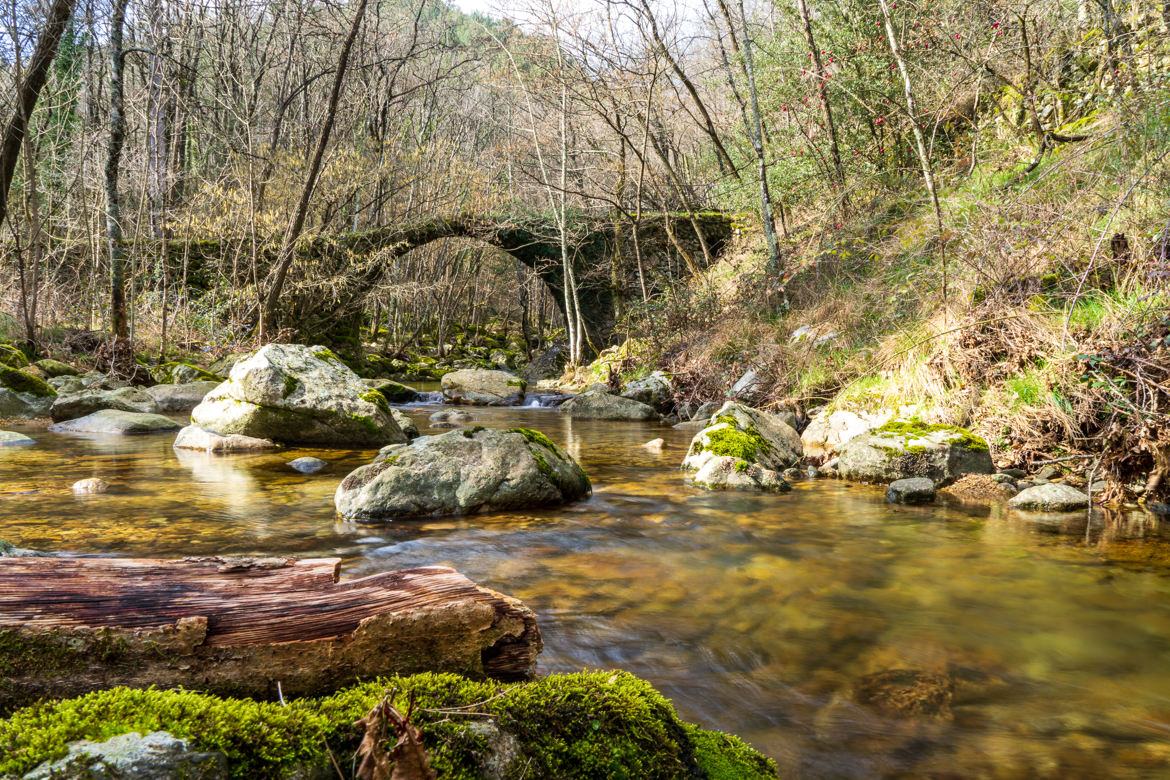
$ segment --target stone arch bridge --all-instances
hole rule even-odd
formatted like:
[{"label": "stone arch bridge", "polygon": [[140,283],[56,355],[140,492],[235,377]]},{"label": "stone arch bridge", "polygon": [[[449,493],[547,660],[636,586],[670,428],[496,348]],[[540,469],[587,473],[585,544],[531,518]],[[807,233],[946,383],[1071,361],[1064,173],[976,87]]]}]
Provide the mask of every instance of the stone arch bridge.
[{"label": "stone arch bridge", "polygon": [[[361,315],[361,302],[386,271],[387,261],[431,242],[447,238],[471,238],[509,254],[539,274],[564,314],[564,273],[559,232],[550,217],[470,217],[434,218],[357,233],[314,236],[300,242],[289,279],[298,281],[286,287],[280,319],[311,339],[326,334],[343,335],[345,321]],[[641,299],[643,285],[650,294],[704,269],[709,259],[717,257],[733,236],[733,217],[704,211],[696,214],[650,214],[635,222],[610,217],[576,217],[570,229],[569,245],[588,342],[598,351],[613,342],[615,323],[625,301]],[[209,269],[231,251],[239,252],[240,243],[226,239],[186,245],[189,266]],[[271,249],[261,253],[267,266],[273,259]],[[173,246],[172,258],[185,250],[182,246]]]}]

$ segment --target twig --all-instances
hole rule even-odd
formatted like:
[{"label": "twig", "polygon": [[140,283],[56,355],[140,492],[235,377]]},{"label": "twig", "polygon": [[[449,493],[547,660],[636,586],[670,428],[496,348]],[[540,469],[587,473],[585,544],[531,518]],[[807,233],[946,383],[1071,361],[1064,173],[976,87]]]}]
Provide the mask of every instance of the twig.
[{"label": "twig", "polygon": [[1092,454],[1083,454],[1081,455],[1074,455],[1051,459],[1038,461],[1034,461],[1029,465],[1043,465],[1069,461],[1073,460],[1095,458],[1100,456]]}]

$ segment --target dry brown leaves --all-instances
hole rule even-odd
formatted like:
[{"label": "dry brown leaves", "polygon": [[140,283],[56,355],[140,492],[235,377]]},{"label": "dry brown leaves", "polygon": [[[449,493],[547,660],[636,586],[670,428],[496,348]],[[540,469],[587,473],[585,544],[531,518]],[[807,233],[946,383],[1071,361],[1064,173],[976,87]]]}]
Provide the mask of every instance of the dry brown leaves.
[{"label": "dry brown leaves", "polygon": [[[413,695],[405,717],[392,705],[388,694],[363,718],[355,722],[355,726],[363,729],[363,737],[357,752],[361,762],[356,775],[359,780],[437,780],[437,773],[430,766],[429,756],[422,743],[420,730],[410,722],[413,712]],[[391,728],[397,736],[397,743],[387,752],[384,746]]]}]

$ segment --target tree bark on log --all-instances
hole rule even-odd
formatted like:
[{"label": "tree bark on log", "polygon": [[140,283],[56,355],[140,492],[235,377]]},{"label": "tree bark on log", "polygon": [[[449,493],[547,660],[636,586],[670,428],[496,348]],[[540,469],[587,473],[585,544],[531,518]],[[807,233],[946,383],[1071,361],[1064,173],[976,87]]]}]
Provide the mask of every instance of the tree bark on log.
[{"label": "tree bark on log", "polygon": [[451,568],[431,567],[390,572],[348,581],[338,581],[340,559],[204,558],[178,560],[124,559],[1,558],[0,563],[0,713],[42,697],[67,697],[116,686],[184,687],[226,695],[266,698],[323,694],[376,675],[438,671],[509,680],[531,677],[542,644],[534,613],[517,600],[478,586]]}]

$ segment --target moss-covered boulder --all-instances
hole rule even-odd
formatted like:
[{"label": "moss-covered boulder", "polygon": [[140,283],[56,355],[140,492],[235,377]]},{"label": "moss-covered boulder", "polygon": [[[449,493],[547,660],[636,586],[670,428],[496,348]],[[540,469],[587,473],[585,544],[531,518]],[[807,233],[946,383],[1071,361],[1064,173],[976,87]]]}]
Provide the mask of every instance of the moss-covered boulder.
[{"label": "moss-covered boulder", "polygon": [[23,368],[29,364],[27,357],[22,351],[8,344],[0,344],[0,364],[16,368]]},{"label": "moss-covered boulder", "polygon": [[56,396],[56,391],[44,381],[21,370],[0,364],[0,418],[21,419],[33,419],[47,416]]},{"label": "moss-covered boulder", "polygon": [[694,484],[711,489],[734,488],[754,488],[777,491],[788,490],[789,486],[779,472],[796,464],[800,460],[802,450],[800,438],[794,429],[778,416],[734,402],[727,402],[711,417],[710,424],[695,435],[681,466],[684,471],[695,472]]},{"label": "moss-covered boulder", "polygon": [[220,383],[224,381],[224,377],[186,362],[167,362],[155,367],[150,370],[150,374],[153,380],[160,384],[185,384],[197,382],[211,382]]},{"label": "moss-covered boulder", "polygon": [[[471,780],[479,778],[555,778],[559,780],[622,778],[645,780],[760,780],[777,777],[776,765],[733,736],[701,729],[680,719],[671,704],[648,683],[621,671],[556,675],[517,685],[473,682],[451,674],[428,674],[375,680],[320,699],[296,699],[282,703],[220,698],[188,691],[114,689],[64,701],[44,702],[19,711],[0,723],[0,776],[20,776],[42,763],[66,757],[70,741],[103,741],[120,734],[166,731],[198,750],[225,755],[232,778],[276,778],[331,776],[332,759],[350,768],[363,734],[354,724],[387,696],[402,714],[411,710],[433,769],[442,780]],[[391,728],[385,748],[392,747],[397,738]]]},{"label": "moss-covered boulder", "polygon": [[450,515],[557,505],[579,499],[592,492],[589,479],[574,459],[541,433],[521,428],[505,431],[478,428],[418,438],[406,446],[386,447],[375,462],[358,468],[342,482],[335,493],[335,504],[341,516],[362,522],[381,522],[420,516]]},{"label": "moss-covered boulder", "polygon": [[916,417],[892,420],[845,443],[839,451],[838,472],[843,479],[884,483],[915,477],[931,479],[937,486],[949,485],[964,474],[991,474],[993,469],[989,446],[985,440],[962,428],[940,424],[929,424]]},{"label": "moss-covered boulder", "polygon": [[389,379],[367,379],[363,380],[366,385],[382,394],[390,404],[401,404],[410,403],[422,400],[423,396],[419,391],[404,384]]},{"label": "moss-covered boulder", "polygon": [[34,364],[45,373],[50,378],[62,377],[67,376],[72,377],[79,376],[80,372],[75,368],[63,362],[49,358],[39,360]]},{"label": "moss-covered boulder", "polygon": [[527,384],[523,379],[503,371],[475,369],[462,369],[443,374],[441,381],[444,399],[447,403],[496,406],[515,406],[523,401]]},{"label": "moss-covered boulder", "polygon": [[270,344],[235,365],[228,380],[209,393],[191,413],[192,424],[222,434],[237,434],[289,444],[305,444],[329,446],[378,446],[406,441],[406,437],[395,422],[385,398],[375,390],[366,387],[360,378],[329,350],[320,346]]}]

